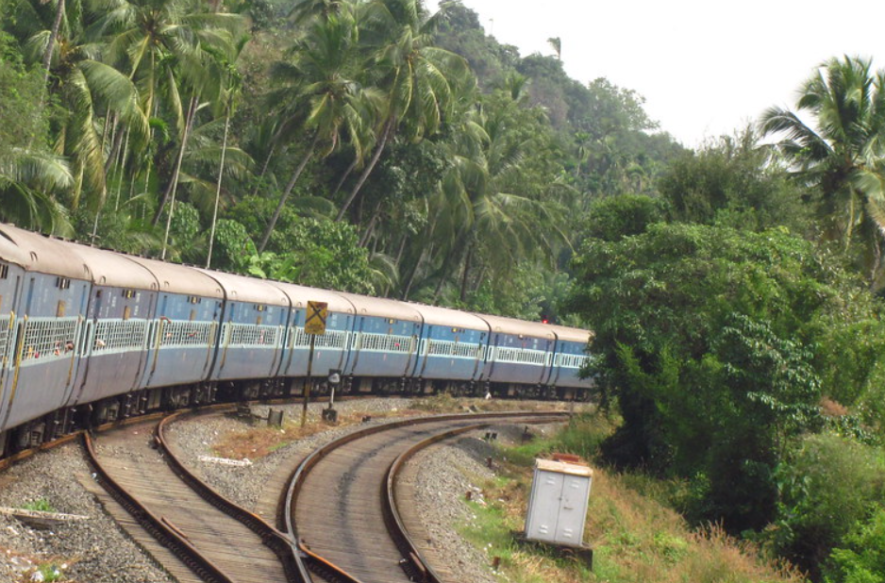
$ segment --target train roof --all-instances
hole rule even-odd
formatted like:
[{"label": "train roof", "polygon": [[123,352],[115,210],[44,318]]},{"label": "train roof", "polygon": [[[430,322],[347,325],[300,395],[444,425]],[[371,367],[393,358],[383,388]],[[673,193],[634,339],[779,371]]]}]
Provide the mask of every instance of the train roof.
[{"label": "train roof", "polygon": [[268,283],[275,286],[283,291],[289,298],[293,308],[304,309],[309,301],[324,302],[328,304],[328,309],[330,312],[351,314],[355,314],[355,308],[353,304],[339,294],[331,291],[282,282],[268,281]]},{"label": "train roof", "polygon": [[106,285],[115,287],[148,290],[156,290],[160,287],[157,278],[145,266],[133,261],[126,256],[111,251],[94,248],[74,243],[69,245],[76,254],[80,256],[90,269],[93,282],[98,285]]},{"label": "train roof", "polygon": [[126,256],[131,260],[143,266],[151,272],[158,280],[161,292],[166,292],[192,296],[197,296],[220,299],[224,299],[225,295],[221,285],[214,279],[196,269],[182,265],[134,256]]},{"label": "train roof", "polygon": [[550,325],[560,341],[587,343],[593,338],[594,334],[589,331],[581,329],[556,325]]},{"label": "train roof", "polygon": [[352,303],[356,310],[357,315],[364,315],[408,321],[422,322],[422,318],[420,312],[412,306],[408,304],[394,300],[378,298],[342,292],[335,292]]},{"label": "train roof", "polygon": [[29,271],[88,281],[92,279],[88,266],[81,258],[72,251],[71,246],[60,240],[51,238],[6,224],[0,224],[0,258],[6,261],[17,264]]},{"label": "train roof", "polygon": [[528,322],[511,318],[481,314],[475,314],[490,324],[491,332],[496,332],[520,336],[527,336],[551,340],[555,340],[555,334],[553,329],[550,325],[534,322]]},{"label": "train roof", "polygon": [[443,307],[425,305],[421,304],[408,303],[408,305],[416,309],[423,317],[425,323],[428,324],[456,328],[462,328],[489,332],[489,324],[478,316],[474,314]]},{"label": "train roof", "polygon": [[208,270],[200,268],[193,269],[214,279],[222,286],[225,291],[226,299],[233,301],[246,302],[260,304],[281,306],[289,308],[290,304],[289,297],[279,288],[264,280],[227,273]]}]

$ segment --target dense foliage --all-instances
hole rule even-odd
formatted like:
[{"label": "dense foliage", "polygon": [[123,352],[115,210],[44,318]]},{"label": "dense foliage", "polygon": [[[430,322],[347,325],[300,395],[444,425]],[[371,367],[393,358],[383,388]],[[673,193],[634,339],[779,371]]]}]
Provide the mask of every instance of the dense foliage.
[{"label": "dense foliage", "polygon": [[[734,531],[762,527],[773,518],[776,499],[775,468],[782,461],[790,438],[823,425],[817,405],[824,396],[852,407],[860,396],[846,393],[841,385],[830,385],[827,370],[850,354],[853,338],[843,332],[878,316],[864,287],[817,255],[809,242],[779,229],[757,233],[742,232],[729,227],[660,223],[649,226],[646,232],[614,242],[589,239],[576,263],[583,282],[574,300],[595,325],[594,370],[601,388],[618,401],[626,422],[605,449],[609,459],[622,464],[642,463],[653,470],[695,477],[704,488],[702,519],[724,519]],[[879,370],[863,381],[867,391],[874,391]],[[885,339],[885,328],[870,330]]]},{"label": "dense foliage", "polygon": [[382,0],[204,3],[199,0],[3,0],[0,51],[0,142],[1,219],[133,252],[323,286],[474,308],[535,319],[558,311],[551,294],[533,293],[534,300],[496,298],[491,289],[524,289],[524,275],[536,273],[538,282],[568,280],[566,260],[582,212],[591,197],[623,193],[641,182],[643,193],[655,190],[651,178],[679,148],[668,136],[645,133],[656,126],[643,112],[641,96],[600,79],[586,85],[567,78],[557,57],[525,56],[485,35],[474,12],[456,3],[430,15],[418,0]]},{"label": "dense foliage", "polygon": [[[882,440],[885,436],[885,336],[876,293],[883,287],[885,204],[885,74],[860,57],[826,61],[802,87],[796,112],[775,107],[754,127],[688,152],[646,115],[642,96],[602,78],[585,83],[565,75],[559,39],[550,39],[555,56],[526,55],[486,34],[476,14],[455,1],[433,15],[417,0],[14,0],[0,0],[0,220],[130,252],[300,283],[592,328],[596,331],[591,368],[604,401],[624,422],[602,448],[607,462],[685,479],[691,484],[678,503],[689,519],[718,521],[809,570],[814,578],[836,582],[882,581]],[[760,146],[759,132],[775,144]]]},{"label": "dense foliage", "polygon": [[869,62],[850,58],[829,61],[803,88],[799,107],[812,113],[812,123],[780,108],[765,113],[760,128],[781,140],[770,147],[760,146],[752,128],[674,158],[657,181],[659,197],[627,196],[592,202],[574,265],[571,307],[582,314],[596,333],[588,373],[595,376],[605,405],[620,412],[624,423],[601,447],[602,459],[619,467],[641,468],[660,476],[687,480],[687,487],[673,502],[695,522],[721,521],[730,532],[753,540],[802,568],[815,580],[838,582],[883,580],[880,544],[872,542],[885,509],[882,388],[885,371],[885,328],[877,290],[881,288],[882,196],[885,126],[880,125],[882,73],[872,74]]}]

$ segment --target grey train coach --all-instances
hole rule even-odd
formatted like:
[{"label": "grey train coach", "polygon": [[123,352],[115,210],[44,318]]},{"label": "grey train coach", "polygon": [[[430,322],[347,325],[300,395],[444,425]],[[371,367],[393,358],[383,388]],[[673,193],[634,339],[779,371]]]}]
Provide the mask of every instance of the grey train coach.
[{"label": "grey train coach", "polygon": [[316,338],[311,374],[324,380],[331,370],[340,373],[342,393],[426,393],[445,390],[458,394],[509,396],[586,400],[593,381],[579,377],[591,334],[582,330],[268,281],[126,255],[51,238],[0,223],[0,455],[35,446],[75,430],[155,410],[230,400],[284,397],[299,391],[308,373],[309,336],[303,332],[308,300],[328,303],[327,332]]}]

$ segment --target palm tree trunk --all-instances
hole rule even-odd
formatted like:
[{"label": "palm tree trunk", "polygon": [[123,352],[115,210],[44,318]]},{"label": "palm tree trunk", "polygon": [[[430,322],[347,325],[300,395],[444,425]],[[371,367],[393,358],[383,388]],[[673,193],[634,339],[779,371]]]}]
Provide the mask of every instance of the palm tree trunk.
[{"label": "palm tree trunk", "polygon": [[[406,300],[410,293],[414,280],[425,254],[432,256],[434,244],[433,242],[437,223],[434,221],[431,226],[426,238],[423,240],[429,242],[426,249],[422,249],[410,273],[403,293],[401,299]],[[403,244],[405,246],[405,238]]]},{"label": "palm tree trunk", "polygon": [[472,258],[473,246],[471,245],[468,249],[466,254],[461,284],[460,297],[461,302],[465,302],[466,298],[467,286],[469,273],[471,260]]},{"label": "palm tree trunk", "polygon": [[380,216],[381,212],[380,206],[379,204],[379,209],[374,213],[365,231],[358,244],[361,247],[365,247],[374,230],[377,220]]},{"label": "palm tree trunk", "polygon": [[217,220],[223,176],[228,138],[230,119],[229,106],[228,111],[226,116],[220,164],[218,176],[213,216],[210,233],[209,247],[207,256],[206,269],[210,268],[211,264]]},{"label": "palm tree trunk", "polygon": [[358,158],[356,156],[345,172],[339,180],[334,190],[331,194],[330,198],[334,198],[340,190],[344,183],[355,168],[358,162]]},{"label": "palm tree trunk", "polygon": [[381,140],[376,149],[370,162],[363,171],[360,176],[357,183],[340,210],[335,222],[342,220],[347,210],[353,202],[368,177],[377,163],[385,147],[394,126],[394,118],[390,117],[387,122]]},{"label": "palm tree trunk", "polygon": [[[156,226],[161,216],[166,204],[169,200],[171,195],[173,196],[177,189],[178,178],[181,164],[186,147],[186,144],[192,121],[195,115],[197,101],[197,97],[192,97],[189,105],[181,144],[172,178],[164,193],[163,197],[158,207],[152,220],[152,225]],[[164,242],[163,256],[165,256],[165,244]]]},{"label": "palm tree trunk", "polygon": [[402,239],[396,256],[395,263],[396,267],[398,272],[399,270],[400,263],[402,258],[408,237],[405,234]]},{"label": "palm tree trunk", "polygon": [[261,180],[264,176],[272,159],[279,141],[279,139],[286,124],[289,120],[287,119],[282,123],[274,133],[270,140],[271,144],[271,148],[266,157],[260,173],[256,180],[256,184],[251,194],[256,197]]},{"label": "palm tree trunk", "polygon": [[62,18],[65,11],[65,0],[58,0],[58,4],[55,17],[46,50],[43,59],[43,65],[45,70],[44,79],[44,85],[48,85],[50,73],[50,69],[52,54],[58,35]]},{"label": "palm tree trunk", "polygon": [[[169,197],[169,213],[168,213],[161,256],[161,260],[165,260],[171,223],[174,213],[174,207],[181,166],[187,142],[196,110],[198,100],[195,95],[191,100],[188,110],[187,119],[183,132],[182,141],[171,183],[171,195],[164,196],[164,204],[166,198]],[[162,205],[158,212],[162,211]]]},{"label": "palm tree trunk", "polygon": [[443,285],[446,281],[446,277],[453,254],[449,251],[446,255],[442,266],[439,271],[439,279],[433,295],[433,305],[437,305],[438,298],[441,292]]},{"label": "palm tree trunk", "polygon": [[119,209],[119,205],[122,191],[123,173],[125,169],[126,160],[128,155],[128,151],[130,136],[130,132],[131,128],[127,128],[127,130],[122,153],[122,157],[118,166],[119,171],[118,174],[118,182],[117,193],[115,203],[115,214]]},{"label": "palm tree trunk", "polygon": [[124,136],[124,132],[119,127],[119,120],[115,115],[111,135],[112,147],[108,154],[108,158],[105,162],[105,175],[109,174],[114,166],[120,153]]},{"label": "palm tree trunk", "polygon": [[410,292],[419,268],[425,254],[423,250],[419,255],[411,272],[406,282],[405,288],[401,297],[402,300],[407,300],[409,296]]},{"label": "palm tree trunk", "polygon": [[319,140],[318,132],[314,137],[305,156],[300,163],[285,189],[283,193],[276,209],[264,234],[260,245],[258,249],[259,253],[263,252],[266,246],[284,207],[286,202],[303,170],[312,157],[317,144]]},{"label": "palm tree trunk", "polygon": [[257,178],[255,186],[252,192],[252,196],[256,196],[258,192],[259,187],[264,176],[275,151],[277,144],[273,142],[271,149],[266,157],[260,173]]}]

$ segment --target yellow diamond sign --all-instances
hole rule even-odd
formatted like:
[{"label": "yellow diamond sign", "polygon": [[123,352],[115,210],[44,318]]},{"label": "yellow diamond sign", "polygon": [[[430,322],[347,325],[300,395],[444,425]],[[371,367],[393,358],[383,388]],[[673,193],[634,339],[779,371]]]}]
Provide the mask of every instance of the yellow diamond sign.
[{"label": "yellow diamond sign", "polygon": [[304,329],[305,333],[311,335],[324,335],[326,330],[326,324],[328,313],[328,304],[325,302],[320,302],[308,301],[307,314]]}]

